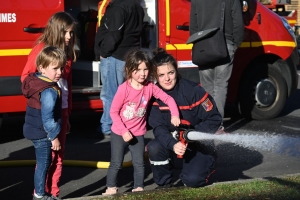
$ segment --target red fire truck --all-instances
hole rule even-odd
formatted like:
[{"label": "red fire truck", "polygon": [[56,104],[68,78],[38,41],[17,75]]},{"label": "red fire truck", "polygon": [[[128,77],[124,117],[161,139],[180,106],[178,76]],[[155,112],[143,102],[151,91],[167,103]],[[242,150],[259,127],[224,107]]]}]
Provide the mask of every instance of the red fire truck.
[{"label": "red fire truck", "polygon": [[[99,63],[93,60],[93,53],[85,54],[93,45],[93,39],[98,21],[94,14],[99,12],[99,19],[108,0],[103,0],[98,8],[99,0],[29,0],[23,1],[7,0],[1,3],[0,14],[0,113],[25,112],[26,100],[21,93],[21,87],[20,76],[30,52],[47,21],[53,13],[64,10],[71,13],[79,22],[78,36],[80,40],[78,46],[81,51],[80,58],[73,66],[73,105],[74,110],[87,109],[96,111],[102,109],[102,103],[98,96],[101,89],[101,81],[99,77]],[[244,116],[256,119],[268,119],[276,117],[281,111],[287,98],[297,89],[298,80],[297,67],[299,61],[295,37],[292,29],[285,19],[279,16],[255,0],[241,0],[245,29],[244,40],[236,53],[232,76],[229,85],[227,103],[237,105]],[[148,51],[159,46],[164,48],[176,58],[182,76],[199,83],[198,67],[191,62],[191,51],[192,45],[185,44],[189,36],[189,20],[190,0],[142,0],[141,4],[145,12],[145,24],[142,36],[142,48]]]},{"label": "red fire truck", "polygon": [[277,14],[287,19],[288,23],[290,24],[293,29],[295,29],[295,25],[297,21],[297,10],[293,10],[287,11],[286,9],[286,5],[290,5],[291,4],[291,0],[259,0],[259,2],[266,6],[268,8],[275,12]]}]

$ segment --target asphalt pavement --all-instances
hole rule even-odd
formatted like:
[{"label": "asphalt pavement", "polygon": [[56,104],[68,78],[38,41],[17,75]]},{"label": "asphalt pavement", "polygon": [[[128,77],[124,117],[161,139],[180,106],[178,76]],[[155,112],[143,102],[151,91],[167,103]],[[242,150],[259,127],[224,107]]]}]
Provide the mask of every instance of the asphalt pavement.
[{"label": "asphalt pavement", "polygon": [[[95,197],[100,197],[105,188],[107,168],[98,168],[93,164],[98,163],[101,167],[105,166],[110,159],[110,144],[109,139],[90,139],[85,136],[95,131],[102,113],[73,113],[70,120],[72,126],[71,131],[67,136],[65,159],[69,166],[64,166],[61,181],[61,190],[60,197],[64,199],[85,200]],[[209,184],[223,183],[224,182],[249,180],[255,178],[271,177],[299,173],[300,171],[300,149],[293,149],[294,154],[267,151],[258,149],[241,147],[227,142],[220,142],[215,144],[219,153],[219,157],[217,161],[217,171],[209,178]],[[25,139],[22,134],[22,126],[24,122],[24,114],[5,115],[0,131],[0,199],[32,199],[34,165],[26,166],[29,162],[22,160],[28,160],[33,161],[35,158],[34,149],[31,142]],[[230,110],[230,115],[224,125],[229,128],[230,133],[253,134],[262,135],[267,132],[277,134],[282,134],[295,137],[295,141],[299,141],[300,133],[300,126],[299,122],[300,116],[300,89],[288,100],[284,109],[279,117],[275,119],[267,121],[252,121],[241,118],[234,110]],[[121,193],[131,191],[133,184],[133,167],[127,167],[120,170],[118,186]],[[152,175],[149,163],[146,159],[145,168],[145,190],[154,190],[156,186],[152,179]],[[177,186],[182,186],[179,176],[180,170],[174,170],[174,181]],[[150,129],[145,136],[146,143],[152,139],[153,135]],[[10,161],[17,166],[3,167],[4,161]],[[131,160],[130,153],[127,152],[124,161],[126,162]],[[90,161],[91,166],[83,161]]]}]

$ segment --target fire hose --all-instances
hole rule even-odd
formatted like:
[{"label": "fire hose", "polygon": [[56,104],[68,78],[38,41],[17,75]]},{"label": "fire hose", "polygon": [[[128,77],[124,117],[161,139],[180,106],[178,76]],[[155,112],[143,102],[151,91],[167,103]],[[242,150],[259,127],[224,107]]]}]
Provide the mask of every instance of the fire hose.
[{"label": "fire hose", "polygon": [[[186,144],[189,142],[198,141],[209,140],[216,139],[217,135],[196,131],[193,128],[192,130],[189,122],[185,120],[181,120],[181,125],[173,132],[172,133],[173,137],[185,145]],[[183,155],[177,155],[178,158],[183,158]]]},{"label": "fire hose", "polygon": [[[109,167],[110,163],[111,162],[101,161],[93,161],[75,160],[64,160],[63,162],[63,166],[76,167],[88,167],[102,169],[106,169]],[[36,164],[36,160],[12,160],[8,161],[0,161],[0,168],[3,167],[18,167],[35,166]],[[124,168],[128,168],[133,166],[132,163],[132,161],[127,161],[122,163],[122,167]],[[148,154],[146,152],[144,156],[146,160],[148,158]]]},{"label": "fire hose", "polygon": [[[189,142],[195,141],[208,140],[215,139],[217,135],[200,132],[193,129],[192,130],[189,122],[185,120],[181,120],[181,125],[172,133],[173,137],[179,141],[183,144],[187,144]],[[100,161],[94,161],[74,160],[64,160],[63,162],[63,166],[89,167],[95,168],[106,169],[109,167],[110,162]],[[10,161],[0,161],[0,167],[10,167],[31,166],[35,166],[36,162],[35,160],[14,160]],[[132,167],[132,161],[122,162],[122,167],[125,168]],[[181,155],[177,155],[178,158],[183,158],[183,156]],[[146,160],[148,156],[146,152],[145,154],[145,158]]]},{"label": "fire hose", "polygon": [[[92,161],[74,160],[64,160],[63,162],[63,166],[69,166],[84,167],[88,167],[105,169],[109,167],[110,162],[100,161]],[[36,161],[34,160],[14,160],[10,161],[0,161],[0,167],[19,167],[34,166],[36,165]],[[128,162],[123,162],[122,166],[123,168],[132,167],[132,161],[126,161]]]}]

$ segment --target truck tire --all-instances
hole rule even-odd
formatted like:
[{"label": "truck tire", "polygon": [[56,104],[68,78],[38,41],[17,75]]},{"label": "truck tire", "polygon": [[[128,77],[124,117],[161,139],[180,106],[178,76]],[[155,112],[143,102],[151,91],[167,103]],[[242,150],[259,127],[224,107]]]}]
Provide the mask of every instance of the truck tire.
[{"label": "truck tire", "polygon": [[279,70],[270,64],[264,63],[260,63],[253,66],[253,70],[249,73],[243,78],[241,87],[239,93],[239,99],[238,104],[240,112],[244,117],[252,119],[263,120],[270,119],[274,118],[278,116],[282,110],[285,104],[287,96],[287,89],[286,82]]}]

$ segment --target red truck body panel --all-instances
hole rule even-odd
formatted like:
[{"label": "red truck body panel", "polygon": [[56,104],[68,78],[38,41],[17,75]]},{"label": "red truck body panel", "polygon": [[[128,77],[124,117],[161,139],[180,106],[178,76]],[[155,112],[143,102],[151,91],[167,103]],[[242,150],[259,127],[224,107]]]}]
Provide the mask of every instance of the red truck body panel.
[{"label": "red truck body panel", "polygon": [[[39,29],[43,28],[51,15],[56,12],[66,10],[64,0],[47,0],[39,1],[35,0],[19,1],[8,0],[1,3],[0,14],[0,24],[1,28],[0,37],[0,113],[4,113],[25,111],[26,104],[26,100],[21,94],[20,76],[25,65],[27,57],[35,43],[36,39],[40,36]],[[294,54],[297,49],[295,41],[292,35],[283,25],[281,18],[276,14],[266,7],[254,0],[247,0],[248,6],[248,11],[243,14],[245,29],[243,42],[237,51],[235,57],[232,75],[229,83],[227,103],[237,103],[241,80],[244,76],[247,70],[255,63],[262,61],[278,60],[282,60],[286,63],[281,67],[288,87],[288,96],[294,92],[297,82],[294,74],[295,66],[299,63],[298,56]],[[156,6],[156,24],[157,46],[164,48],[177,59],[179,68],[184,77],[199,82],[198,67],[191,62],[191,53],[192,45],[185,44],[189,36],[189,22],[190,0],[153,0]],[[85,98],[73,104],[73,110],[87,109],[92,110],[101,110],[103,106],[101,100]],[[101,6],[97,4],[98,9]]]},{"label": "red truck body panel", "polygon": [[[250,1],[249,12],[244,13],[244,19],[245,27],[244,40],[237,52],[235,57],[233,70],[229,85],[227,103],[234,103],[237,99],[239,85],[240,79],[245,69],[250,62],[261,55],[272,54],[279,56],[281,59],[286,60],[292,53],[295,49],[295,44],[291,35],[286,31],[278,31],[283,29],[282,22],[279,16],[261,4],[254,1]],[[191,45],[184,45],[189,35],[189,30],[178,30],[176,26],[189,26],[189,15],[190,3],[189,1],[172,1],[172,5],[168,0],[163,1],[159,1],[159,36],[160,46],[167,49],[179,62],[184,61],[191,61]],[[261,16],[261,22],[259,23],[257,19],[258,12]],[[167,22],[168,14],[170,22]],[[170,13],[166,12],[170,9]],[[165,26],[169,24],[169,28]],[[197,73],[197,69],[193,72]]]}]

